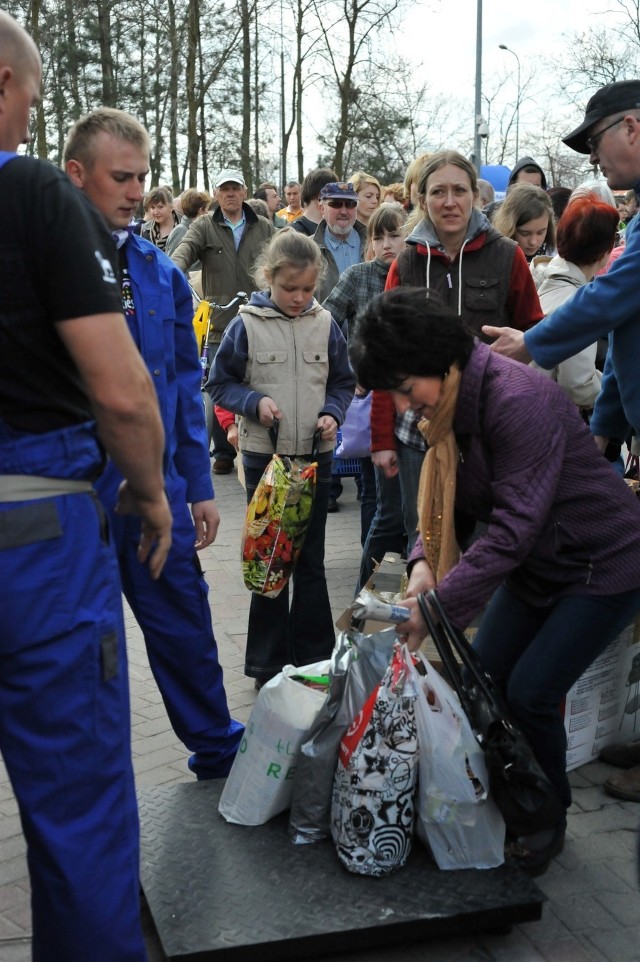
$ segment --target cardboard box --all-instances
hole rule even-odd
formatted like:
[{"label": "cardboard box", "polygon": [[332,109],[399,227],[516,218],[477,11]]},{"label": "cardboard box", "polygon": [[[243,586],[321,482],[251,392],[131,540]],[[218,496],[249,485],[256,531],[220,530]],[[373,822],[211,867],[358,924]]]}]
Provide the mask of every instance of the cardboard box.
[{"label": "cardboard box", "polygon": [[628,741],[640,735],[640,622],[636,621],[614,640],[583,674],[567,694],[564,712],[564,720],[567,737],[567,771],[572,770],[595,759],[603,748],[609,744]]}]

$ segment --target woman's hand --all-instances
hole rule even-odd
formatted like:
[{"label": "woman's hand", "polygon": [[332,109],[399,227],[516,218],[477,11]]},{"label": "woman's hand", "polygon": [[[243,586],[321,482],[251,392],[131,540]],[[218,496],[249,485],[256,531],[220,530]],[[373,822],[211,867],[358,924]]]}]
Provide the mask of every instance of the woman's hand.
[{"label": "woman's hand", "polygon": [[418,559],[413,565],[405,598],[400,603],[411,610],[411,615],[409,620],[400,624],[397,629],[400,640],[407,643],[409,650],[414,651],[418,649],[427,634],[428,630],[421,613],[416,599],[418,594],[425,594],[437,586],[429,565],[425,559]]},{"label": "woman's hand", "polygon": [[386,477],[389,478],[396,476],[398,473],[398,465],[397,452],[394,450],[384,450],[371,453],[372,463],[381,469]]},{"label": "woman's hand", "polygon": [[414,598],[419,594],[426,594],[436,587],[436,582],[430,567],[426,559],[418,559],[413,563],[406,593],[406,598]]},{"label": "woman's hand", "polygon": [[273,426],[274,418],[281,419],[281,412],[273,399],[267,396],[263,396],[259,401],[257,409],[258,419],[261,424],[268,428]]},{"label": "woman's hand", "polygon": [[396,629],[400,642],[406,643],[410,651],[415,651],[419,649],[424,639],[428,633],[428,628],[422,617],[416,597],[404,598],[401,603],[403,607],[408,608],[411,613],[410,618],[398,625]]},{"label": "woman's hand", "polygon": [[330,415],[322,415],[317,422],[317,429],[320,431],[321,439],[325,441],[335,441],[338,427],[336,420]]}]

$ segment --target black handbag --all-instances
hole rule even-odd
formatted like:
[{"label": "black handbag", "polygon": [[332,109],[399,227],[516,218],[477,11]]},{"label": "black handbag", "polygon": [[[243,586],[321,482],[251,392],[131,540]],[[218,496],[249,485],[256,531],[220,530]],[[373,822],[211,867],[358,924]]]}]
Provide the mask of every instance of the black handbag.
[{"label": "black handbag", "polygon": [[435,622],[423,595],[418,596],[418,604],[443,664],[485,756],[491,794],[504,819],[508,835],[514,837],[529,835],[541,830],[555,827],[565,816],[565,809],[556,790],[541,768],[527,739],[514,719],[497,685],[483,667],[479,657],[463,634],[452,626],[434,589],[428,593],[428,600],[440,623]]}]

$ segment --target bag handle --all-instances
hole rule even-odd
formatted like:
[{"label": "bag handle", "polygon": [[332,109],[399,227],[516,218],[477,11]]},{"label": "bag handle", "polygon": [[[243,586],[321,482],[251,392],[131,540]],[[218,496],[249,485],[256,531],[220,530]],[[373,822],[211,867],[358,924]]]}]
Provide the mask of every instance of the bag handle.
[{"label": "bag handle", "polygon": [[[471,677],[471,681],[481,689],[485,698],[495,706],[496,710],[500,709],[494,695],[492,680],[485,670],[478,656],[464,635],[452,626],[435,589],[431,589],[428,595],[429,605],[424,595],[418,595],[417,599],[420,610],[456,692],[467,715],[473,716],[473,707],[470,700],[468,683],[464,680],[461,668],[454,656],[454,652],[458,654],[460,661]],[[438,619],[432,613],[430,605]]]},{"label": "bag handle", "polygon": [[[280,419],[274,416],[272,424],[267,430],[273,446],[274,452],[277,453],[277,446],[278,442]],[[321,439],[321,432],[319,428],[313,434],[311,454],[311,459],[312,461],[317,459],[319,452],[319,447]]]}]

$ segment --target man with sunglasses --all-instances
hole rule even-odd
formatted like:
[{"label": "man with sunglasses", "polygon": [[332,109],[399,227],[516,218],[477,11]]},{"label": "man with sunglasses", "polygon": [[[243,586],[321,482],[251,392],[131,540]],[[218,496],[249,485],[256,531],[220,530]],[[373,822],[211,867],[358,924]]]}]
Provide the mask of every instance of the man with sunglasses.
[{"label": "man with sunglasses", "polygon": [[[331,182],[323,186],[319,194],[318,205],[323,218],[318,226],[313,238],[321,250],[326,269],[316,292],[316,299],[322,303],[332,291],[338,281],[340,276],[347,268],[364,260],[366,243],[366,228],[356,220],[358,199],[357,194],[351,183]],[[328,513],[336,513],[339,509],[338,500],[343,489],[340,475],[332,475]]]},{"label": "man with sunglasses", "polygon": [[[624,251],[606,273],[580,289],[562,306],[525,333],[508,328],[483,327],[484,333],[497,338],[492,348],[507,356],[525,362],[533,358],[541,367],[549,369],[604,336],[609,335],[609,346],[601,388],[590,422],[590,428],[600,449],[604,452],[609,445],[614,455],[632,431],[640,437],[640,378],[638,374],[638,358],[640,354],[640,222],[635,217],[628,226]],[[611,189],[623,189],[632,184],[637,197],[640,191],[640,79],[611,83],[600,89],[588,102],[584,122],[564,139],[564,143],[579,153],[588,154],[591,164],[599,166]],[[640,743],[639,739],[626,745],[611,746],[602,752],[602,760],[629,770],[606,779],[603,786],[611,795],[632,801],[640,801]]]},{"label": "man with sunglasses", "polygon": [[366,229],[356,221],[358,197],[351,183],[332,182],[325,185],[320,192],[319,204],[323,219],[318,226],[313,238],[321,249],[326,266],[326,271],[316,292],[317,299],[321,302],[329,295],[337,283],[340,276],[346,268],[364,260]]}]

